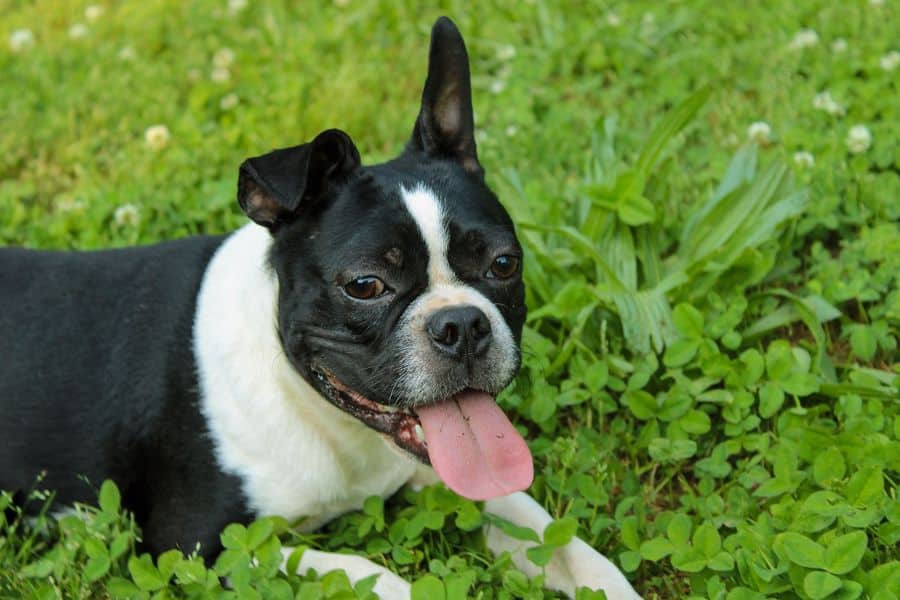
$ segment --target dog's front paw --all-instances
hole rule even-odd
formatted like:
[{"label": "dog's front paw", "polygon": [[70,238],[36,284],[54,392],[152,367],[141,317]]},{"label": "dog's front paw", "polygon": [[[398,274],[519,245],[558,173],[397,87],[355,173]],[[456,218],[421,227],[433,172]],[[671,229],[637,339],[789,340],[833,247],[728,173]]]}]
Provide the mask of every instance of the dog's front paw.
[{"label": "dog's front paw", "polygon": [[[306,549],[303,553],[297,571],[302,574],[313,568],[319,575],[336,570],[344,570],[352,584],[356,584],[360,580],[377,573],[378,577],[373,590],[379,597],[385,600],[409,600],[411,593],[411,588],[409,583],[387,569],[363,557],[358,556],[324,552],[312,549]],[[294,548],[283,548],[282,553],[284,560],[282,566],[283,570]]]},{"label": "dog's front paw", "polygon": [[569,544],[558,550],[546,570],[546,586],[574,596],[576,588],[583,587],[603,590],[608,600],[642,600],[619,569],[607,558],[580,539],[574,538]]},{"label": "dog's front paw", "polygon": [[621,571],[611,561],[578,538],[574,538],[569,544],[556,550],[552,558],[543,571],[528,559],[526,552],[534,543],[521,541],[506,535],[498,527],[489,527],[486,532],[486,538],[488,545],[495,554],[509,552],[514,564],[529,577],[534,577],[542,573],[545,575],[545,585],[549,588],[562,592],[572,598],[579,587],[604,590],[608,600],[641,600]]},{"label": "dog's front paw", "polygon": [[[534,577],[542,573],[546,576],[545,583],[547,587],[560,591],[573,598],[578,587],[604,590],[608,600],[641,600],[639,596],[619,569],[604,556],[576,537],[567,545],[556,550],[543,571],[526,557],[528,548],[535,546],[535,542],[518,540],[507,534],[499,527],[489,525],[485,530],[487,546],[496,554],[509,552],[514,564],[529,577]],[[485,511],[522,526],[526,526],[534,531],[542,531],[552,522],[552,518],[543,507],[527,494],[516,493],[490,500],[485,504]]]},{"label": "dog's front paw", "polygon": [[373,590],[382,600],[409,600],[411,596],[411,587],[409,583],[395,574],[388,572],[384,572],[378,578]]}]

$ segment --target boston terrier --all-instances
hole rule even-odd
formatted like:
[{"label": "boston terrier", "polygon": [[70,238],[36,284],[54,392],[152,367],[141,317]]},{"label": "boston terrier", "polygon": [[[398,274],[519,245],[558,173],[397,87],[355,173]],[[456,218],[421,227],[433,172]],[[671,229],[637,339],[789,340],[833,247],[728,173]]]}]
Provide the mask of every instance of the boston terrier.
[{"label": "boston terrier", "polygon": [[[142,530],[144,547],[155,554],[175,546],[211,558],[220,551],[219,533],[226,524],[277,514],[313,530],[344,512],[359,509],[368,495],[390,496],[406,483],[421,485],[439,479],[463,497],[486,501],[485,510],[540,532],[552,518],[524,492],[533,479],[529,447],[493,399],[512,380],[520,364],[519,342],[525,317],[522,252],[509,216],[487,185],[476,151],[468,58],[462,37],[450,19],[440,17],[433,27],[427,79],[411,138],[397,159],[365,167],[351,138],[339,129],[326,130],[308,143],[248,159],[240,167],[237,202],[252,222],[227,236],[194,237],[143,247],[91,252],[56,252],[9,248],[0,251],[0,486],[22,493],[44,472],[42,486],[56,490],[58,503],[90,502],[95,494],[83,481],[115,480]],[[618,568],[577,538],[559,551],[545,571],[547,585],[573,596],[577,585],[603,589],[610,599],[639,598]],[[386,598],[408,598],[410,584],[364,558],[307,550],[299,569],[345,569],[352,582],[378,572],[376,591]],[[485,535],[492,552],[510,551],[516,564],[531,576],[542,572],[524,557],[527,545],[491,527]]]}]

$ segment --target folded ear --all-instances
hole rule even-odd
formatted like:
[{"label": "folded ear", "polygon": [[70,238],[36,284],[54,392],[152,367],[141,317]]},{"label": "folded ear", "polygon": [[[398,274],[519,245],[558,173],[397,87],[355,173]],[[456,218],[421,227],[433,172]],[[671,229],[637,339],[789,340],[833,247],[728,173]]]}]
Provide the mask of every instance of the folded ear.
[{"label": "folded ear", "polygon": [[450,158],[462,165],[465,170],[479,176],[483,176],[483,169],[478,161],[475,141],[469,63],[464,41],[456,25],[448,17],[440,17],[435,23],[432,30],[428,72],[423,92],[421,109],[408,147],[433,156]]},{"label": "folded ear", "polygon": [[293,147],[274,150],[267,154],[245,160],[240,167],[238,186],[238,203],[250,219],[274,231],[282,224],[290,221],[307,204],[313,202],[325,192],[329,184],[343,180],[360,166],[360,157],[357,149],[349,136],[341,130],[332,129],[320,133],[312,142]]}]

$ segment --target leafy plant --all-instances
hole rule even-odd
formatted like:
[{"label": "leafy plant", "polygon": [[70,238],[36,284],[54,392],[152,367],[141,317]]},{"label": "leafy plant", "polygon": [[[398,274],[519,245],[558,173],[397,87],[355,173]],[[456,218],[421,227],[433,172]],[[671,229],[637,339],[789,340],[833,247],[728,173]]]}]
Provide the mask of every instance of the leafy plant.
[{"label": "leafy plant", "polygon": [[[509,530],[536,545],[529,556],[544,565],[552,549],[576,534],[623,567],[645,599],[896,599],[900,594],[898,473],[900,286],[900,183],[895,46],[897,10],[890,2],[712,3],[689,0],[668,6],[642,1],[596,5],[539,2],[449,7],[470,45],[480,156],[492,185],[521,228],[530,314],[523,336],[523,372],[499,401],[526,434],[537,462],[532,492],[557,518],[546,531]],[[433,9],[386,2],[332,3],[312,11],[296,2],[104,3],[89,10],[77,2],[12,3],[3,14],[0,102],[0,242],[13,245],[86,249],[229,231],[245,221],[233,202],[237,166],[244,157],[310,138],[328,126],[345,128],[371,163],[395,155],[410,127],[426,55],[423,49]],[[482,523],[505,527],[440,486],[369,501],[315,534],[299,535],[277,518],[228,528],[221,534],[226,550],[211,566],[177,550],[151,558],[138,550],[139,533],[109,483],[102,485],[95,506],[78,506],[72,515],[55,515],[51,493],[32,492],[29,518],[8,492],[0,495],[0,597],[269,598],[371,598],[372,579],[351,586],[344,573],[284,574],[276,568],[286,547],[291,568],[305,547],[362,554],[412,581],[415,598],[558,598],[515,568],[508,556],[489,556],[480,533]],[[868,147],[847,143],[855,124],[869,132]],[[154,124],[167,127],[167,142],[151,144],[147,135]],[[597,598],[600,593],[580,589],[577,598]]]}]

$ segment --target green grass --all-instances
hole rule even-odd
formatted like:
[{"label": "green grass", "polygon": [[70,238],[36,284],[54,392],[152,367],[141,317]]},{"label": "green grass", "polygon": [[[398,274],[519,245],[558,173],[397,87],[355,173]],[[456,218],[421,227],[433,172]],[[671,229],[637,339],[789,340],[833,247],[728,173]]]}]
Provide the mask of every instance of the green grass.
[{"label": "green grass", "polygon": [[[0,30],[0,244],[91,249],[230,230],[245,222],[234,201],[237,166],[247,156],[310,139],[329,126],[348,130],[369,163],[396,155],[410,132],[424,78],[429,27],[439,13],[454,17],[470,45],[480,156],[488,178],[515,219],[526,250],[529,319],[524,336],[524,368],[501,402],[529,438],[538,471],[532,491],[561,522],[543,541],[558,541],[571,528],[623,568],[646,598],[767,598],[900,598],[900,545],[898,354],[900,246],[900,67],[887,70],[898,47],[900,7],[888,2],[595,2],[443,3],[439,10],[409,2],[253,3],[232,14],[226,1],[111,3],[91,22],[82,3],[47,0],[28,4],[6,0]],[[363,553],[414,581],[420,598],[554,598],[483,546],[480,508],[438,487],[375,502],[310,536],[298,536],[277,519],[225,530],[226,552],[212,570],[176,551],[152,561],[132,554],[136,530],[108,485],[85,518],[0,519],[0,597],[219,597],[219,574],[228,574],[240,598],[366,597],[366,584],[353,592],[339,573],[322,578],[277,575],[276,554],[282,543]],[[851,153],[847,135],[860,123],[872,134],[868,148]],[[166,125],[169,144],[154,150],[144,138],[148,126]],[[7,42],[22,27],[33,32],[33,45],[14,53]],[[769,124],[770,136],[750,144],[747,130],[755,121]],[[214,67],[228,62],[222,47],[234,52],[226,82],[211,79]],[[838,106],[817,110],[815,97],[827,89]],[[815,30],[815,43],[797,49],[796,33]],[[87,25],[84,37],[69,36],[76,22]]]}]

